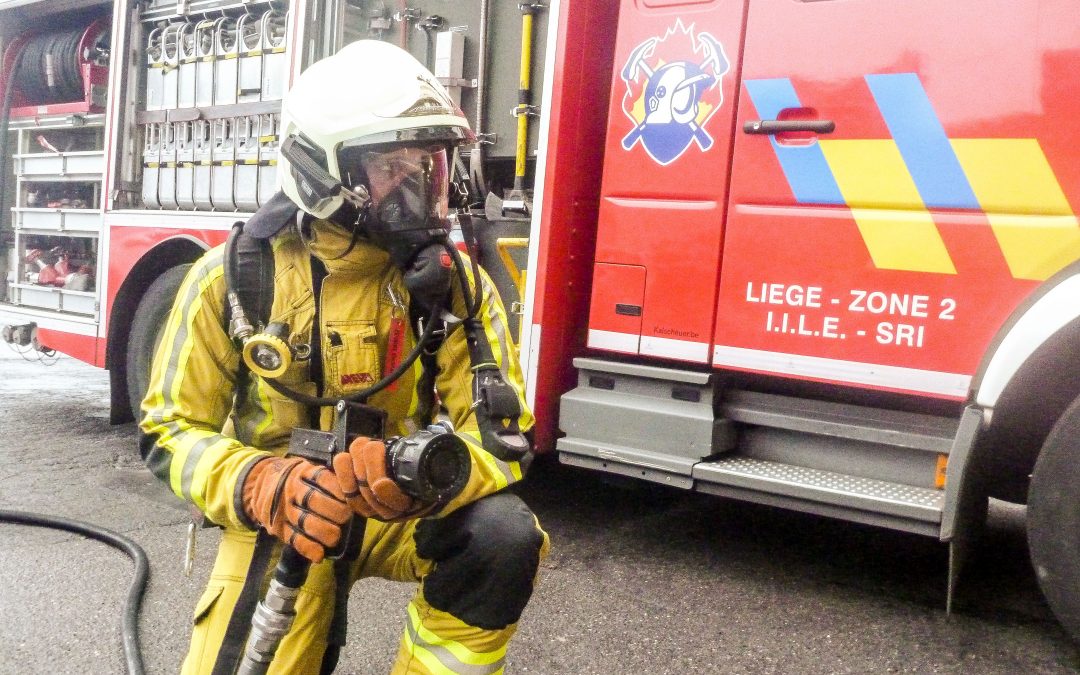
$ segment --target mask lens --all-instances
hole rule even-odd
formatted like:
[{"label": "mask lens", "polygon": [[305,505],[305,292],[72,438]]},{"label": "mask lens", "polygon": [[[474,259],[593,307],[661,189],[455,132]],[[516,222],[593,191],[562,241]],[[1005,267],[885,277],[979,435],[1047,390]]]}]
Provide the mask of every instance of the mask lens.
[{"label": "mask lens", "polygon": [[444,220],[448,215],[447,153],[444,147],[399,147],[394,149],[365,151],[360,155],[358,167],[369,190],[376,210],[381,204],[392,202],[397,227],[416,228],[428,228],[432,226],[427,221],[431,219]]},{"label": "mask lens", "polygon": [[363,185],[370,196],[370,208],[363,224],[365,232],[374,244],[389,251],[393,259],[403,264],[412,258],[415,252],[448,229],[448,199],[449,193],[448,148],[443,145],[415,145],[387,144],[382,145],[342,147],[338,153],[339,165],[345,184],[352,186]]},{"label": "mask lens", "polygon": [[447,150],[441,147],[437,153],[432,154],[432,162],[430,183],[431,205],[431,215],[443,221],[448,217],[449,185]]}]

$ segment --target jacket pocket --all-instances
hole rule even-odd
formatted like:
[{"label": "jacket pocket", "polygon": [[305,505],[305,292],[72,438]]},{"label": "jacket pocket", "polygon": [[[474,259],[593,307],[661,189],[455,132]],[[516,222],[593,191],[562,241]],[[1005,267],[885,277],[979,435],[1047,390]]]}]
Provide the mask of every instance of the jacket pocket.
[{"label": "jacket pocket", "polygon": [[326,327],[327,368],[328,372],[327,385],[343,393],[348,393],[369,387],[381,378],[381,368],[379,358],[378,337],[374,322],[367,320],[327,322]]}]

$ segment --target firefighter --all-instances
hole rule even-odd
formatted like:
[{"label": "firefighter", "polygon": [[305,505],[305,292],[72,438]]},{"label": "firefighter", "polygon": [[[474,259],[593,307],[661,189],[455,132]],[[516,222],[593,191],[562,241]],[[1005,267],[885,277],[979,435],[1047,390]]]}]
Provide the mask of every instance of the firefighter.
[{"label": "firefighter", "polygon": [[[296,358],[272,383],[244,365],[240,344],[229,336],[224,247],[213,248],[194,264],[181,287],[156,354],[142,420],[141,450],[151,471],[224,531],[208,585],[195,609],[193,634],[183,673],[209,673],[225,653],[231,660],[251,618],[234,616],[234,607],[248,603],[284,541],[314,563],[300,593],[294,625],[280,646],[270,672],[317,673],[334,665],[343,642],[345,597],[356,579],[373,576],[419,584],[408,606],[393,673],[498,673],[549,541],[525,503],[503,489],[522,478],[530,453],[496,453],[480,429],[466,333],[453,319],[469,315],[465,282],[481,297],[476,324],[508,388],[515,416],[501,425],[524,433],[532,424],[515,347],[508,337],[506,312],[486,273],[447,273],[448,252],[431,241],[446,240],[450,155],[458,144],[475,140],[464,117],[429,71],[401,49],[379,41],[359,41],[306,69],[283,101],[282,150],[278,165],[282,194],[247,223],[255,237],[272,232],[273,283],[269,322],[287,326],[281,338]],[[463,492],[445,505],[418,504],[388,479],[383,442],[361,438],[334,459],[333,470],[285,454],[293,427],[332,427],[334,407],[305,405],[279,390],[333,399],[364,389],[397,367],[417,342],[416,305],[446,297],[444,334],[429,358],[420,360],[366,402],[387,412],[387,435],[405,435],[427,424],[434,406],[469,446],[472,473]],[[352,516],[364,524],[362,542],[344,564],[324,558],[328,550],[340,542]],[[329,195],[318,190],[337,181],[341,190]]]}]

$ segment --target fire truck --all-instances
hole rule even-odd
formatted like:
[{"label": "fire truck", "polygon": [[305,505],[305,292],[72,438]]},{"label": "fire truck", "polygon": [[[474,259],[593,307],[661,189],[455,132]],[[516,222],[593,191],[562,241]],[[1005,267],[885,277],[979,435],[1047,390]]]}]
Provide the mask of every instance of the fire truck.
[{"label": "fire truck", "polygon": [[63,352],[111,372],[113,421],[131,420],[161,323],[187,265],[275,193],[280,97],[301,69],[357,38],[383,39],[404,46],[431,68],[473,122],[480,142],[455,158],[455,176],[469,193],[482,258],[514,318],[540,452],[620,480],[663,485],[925,535],[948,544],[947,604],[951,607],[964,559],[985,522],[989,497],[1025,504],[1032,560],[1042,590],[1066,630],[1080,638],[1080,180],[1080,29],[1071,0],[907,0],[553,0],[549,3],[415,0],[10,0],[0,3],[4,107],[0,137],[4,339],[22,348]]}]

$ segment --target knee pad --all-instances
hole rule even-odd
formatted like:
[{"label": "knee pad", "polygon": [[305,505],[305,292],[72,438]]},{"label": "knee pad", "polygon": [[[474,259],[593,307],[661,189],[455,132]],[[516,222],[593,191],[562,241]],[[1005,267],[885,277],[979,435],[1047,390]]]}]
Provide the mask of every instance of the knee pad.
[{"label": "knee pad", "polygon": [[434,569],[423,581],[424,597],[432,607],[451,614],[469,625],[489,630],[502,629],[518,620],[531,595],[546,535],[538,528],[533,514],[519,497],[508,492],[485,497],[456,511],[445,518],[421,521],[414,535],[418,556],[435,561]]}]

